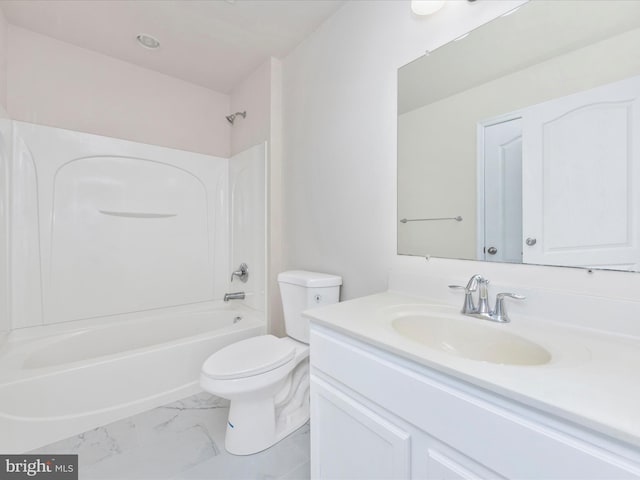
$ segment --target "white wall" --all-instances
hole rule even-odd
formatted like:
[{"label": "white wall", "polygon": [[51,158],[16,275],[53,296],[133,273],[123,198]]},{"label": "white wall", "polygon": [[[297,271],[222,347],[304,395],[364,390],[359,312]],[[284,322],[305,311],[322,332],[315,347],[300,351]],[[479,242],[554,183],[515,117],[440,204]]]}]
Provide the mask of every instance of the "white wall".
[{"label": "white wall", "polygon": [[387,0],[363,0],[347,3],[284,60],[283,99],[283,162],[283,237],[284,267],[324,271],[343,275],[342,300],[386,290],[388,271],[395,259],[396,245],[396,159],[397,69],[404,64],[521,3],[513,1],[449,2],[437,15],[421,18],[411,14],[409,1]]},{"label": "white wall", "polygon": [[[230,157],[230,126],[224,117],[229,113],[230,101],[229,96],[42,35],[14,26],[8,26],[8,42],[7,109],[11,119],[85,132],[224,157]],[[3,30],[0,26],[0,42]]]}]

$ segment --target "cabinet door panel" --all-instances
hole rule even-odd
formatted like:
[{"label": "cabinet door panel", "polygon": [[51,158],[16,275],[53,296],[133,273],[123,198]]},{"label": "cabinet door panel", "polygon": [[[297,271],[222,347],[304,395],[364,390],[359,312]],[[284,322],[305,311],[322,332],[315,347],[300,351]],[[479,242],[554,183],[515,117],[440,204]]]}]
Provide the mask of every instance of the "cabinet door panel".
[{"label": "cabinet door panel", "polygon": [[311,402],[312,414],[311,441],[312,463],[311,470],[312,478],[323,479],[344,479],[357,480],[393,479],[397,480],[410,478],[410,435],[387,420],[381,417],[344,393],[312,375],[311,380]]},{"label": "cabinet door panel", "polygon": [[427,476],[428,480],[479,480],[483,479],[488,480],[506,480],[504,477],[476,462],[472,459],[459,452],[431,439],[429,447],[426,452]]}]

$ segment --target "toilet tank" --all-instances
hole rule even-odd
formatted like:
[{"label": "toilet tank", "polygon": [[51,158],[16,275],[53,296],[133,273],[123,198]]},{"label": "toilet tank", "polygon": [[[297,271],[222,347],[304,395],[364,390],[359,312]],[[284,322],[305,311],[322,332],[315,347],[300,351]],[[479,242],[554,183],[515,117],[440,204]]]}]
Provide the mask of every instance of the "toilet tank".
[{"label": "toilet tank", "polygon": [[339,302],[339,291],[343,279],[339,276],[321,273],[297,270],[299,271],[288,271],[280,273],[278,277],[284,314],[285,328],[288,336],[305,343],[309,343],[309,320],[301,315],[303,311]]}]

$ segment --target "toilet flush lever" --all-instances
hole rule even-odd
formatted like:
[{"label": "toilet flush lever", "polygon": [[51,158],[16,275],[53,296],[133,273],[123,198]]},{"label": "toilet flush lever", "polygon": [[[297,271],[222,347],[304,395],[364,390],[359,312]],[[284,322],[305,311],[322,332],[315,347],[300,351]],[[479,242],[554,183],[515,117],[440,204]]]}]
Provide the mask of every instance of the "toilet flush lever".
[{"label": "toilet flush lever", "polygon": [[238,269],[231,274],[231,281],[233,281],[234,277],[238,277],[242,282],[246,283],[248,279],[249,274],[248,269],[248,267],[246,263],[241,263]]}]

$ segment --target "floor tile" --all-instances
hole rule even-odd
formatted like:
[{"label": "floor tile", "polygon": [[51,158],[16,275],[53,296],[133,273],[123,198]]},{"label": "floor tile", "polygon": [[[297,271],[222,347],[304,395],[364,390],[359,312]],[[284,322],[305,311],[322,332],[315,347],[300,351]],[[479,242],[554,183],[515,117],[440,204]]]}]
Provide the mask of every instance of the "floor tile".
[{"label": "floor tile", "polygon": [[310,480],[310,462],[306,462],[287,474],[279,478],[278,480]]},{"label": "floor tile", "polygon": [[309,479],[309,423],[303,426],[274,446],[258,454],[247,456],[234,456],[224,450],[224,439],[228,414],[228,401],[203,393],[133,416],[38,449],[32,453],[79,454],[80,480],[179,479]]}]

